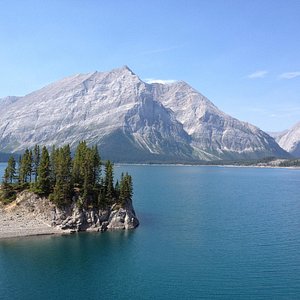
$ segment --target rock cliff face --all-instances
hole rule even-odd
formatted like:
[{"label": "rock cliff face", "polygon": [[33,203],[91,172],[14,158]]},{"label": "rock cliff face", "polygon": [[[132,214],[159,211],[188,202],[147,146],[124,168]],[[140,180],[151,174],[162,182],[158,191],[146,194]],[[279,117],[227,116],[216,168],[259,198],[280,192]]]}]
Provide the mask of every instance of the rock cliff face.
[{"label": "rock cliff face", "polygon": [[276,137],[276,139],[279,145],[288,152],[292,154],[292,155],[296,157],[300,157],[300,122],[299,122],[289,130],[284,131],[284,132]]},{"label": "rock cliff face", "polygon": [[38,196],[30,192],[25,191],[20,193],[12,207],[5,208],[12,215],[18,215],[22,214],[25,219],[29,215],[31,219],[36,219],[59,231],[77,232],[78,231],[103,231],[110,230],[133,229],[139,225],[139,222],[136,216],[131,202],[129,200],[124,207],[113,206],[104,210],[92,209],[80,209],[75,204],[63,209],[58,208],[47,199],[38,197]]},{"label": "rock cliff face", "polygon": [[231,117],[222,112],[201,94],[184,82],[178,82],[171,84],[146,84],[126,66],[109,72],[97,72],[72,76],[56,82],[21,98],[10,97],[0,100],[0,151],[7,152],[11,151],[15,152],[22,151],[27,147],[32,147],[36,144],[51,145],[60,145],[68,143],[73,147],[81,140],[85,140],[90,144],[99,144],[104,159],[109,158],[116,161],[136,161],[140,162],[155,161],[189,161],[246,158],[257,158],[267,156],[284,156],[288,155],[270,136],[251,124],[245,123]]},{"label": "rock cliff face", "polygon": [[213,103],[200,93],[184,82],[178,82],[166,85],[158,84],[153,84],[153,88],[155,96],[163,105],[173,111],[177,120],[183,124],[184,130],[188,133],[191,138],[191,142],[195,155],[202,159],[235,159],[252,158],[254,159],[273,155],[285,158],[286,154],[278,145],[273,138],[258,128],[250,124],[238,120],[226,114],[218,109]]}]

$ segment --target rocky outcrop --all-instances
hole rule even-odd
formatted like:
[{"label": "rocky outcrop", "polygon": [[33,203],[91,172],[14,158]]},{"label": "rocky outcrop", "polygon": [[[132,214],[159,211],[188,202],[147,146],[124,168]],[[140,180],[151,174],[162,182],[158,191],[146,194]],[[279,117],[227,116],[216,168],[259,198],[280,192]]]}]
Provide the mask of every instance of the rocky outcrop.
[{"label": "rocky outcrop", "polygon": [[21,216],[25,222],[27,217],[34,219],[58,231],[65,232],[92,231],[121,230],[133,229],[137,227],[139,223],[132,205],[131,201],[127,201],[125,205],[121,206],[115,204],[105,209],[100,209],[88,208],[90,209],[79,208],[75,203],[66,208],[59,208],[52,203],[46,198],[42,198],[31,192],[25,191],[20,193],[15,201],[4,209],[6,216]]},{"label": "rocky outcrop", "polygon": [[107,227],[109,229],[133,229],[139,225],[139,222],[135,215],[135,212],[133,208],[131,203],[129,202],[127,206],[112,210],[108,220]]}]

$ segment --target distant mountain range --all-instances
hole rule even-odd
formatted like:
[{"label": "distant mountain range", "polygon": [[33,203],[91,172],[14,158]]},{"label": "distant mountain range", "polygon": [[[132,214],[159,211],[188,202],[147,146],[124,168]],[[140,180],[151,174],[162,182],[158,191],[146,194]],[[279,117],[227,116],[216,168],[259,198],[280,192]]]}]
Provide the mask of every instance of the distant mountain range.
[{"label": "distant mountain range", "polygon": [[126,66],[107,72],[97,72],[72,76],[58,81],[23,97],[7,97],[0,100],[0,152],[21,152],[27,147],[32,147],[37,143],[49,146],[69,143],[73,148],[82,140],[86,140],[90,144],[98,144],[103,158],[109,157],[115,161],[132,162],[194,162],[202,160],[243,159],[255,159],[268,156],[289,157],[288,153],[280,147],[272,137],[255,126],[238,120],[222,112],[209,100],[193,88],[183,81],[167,84],[154,83],[150,84],[144,82]]},{"label": "distant mountain range", "polygon": [[299,122],[290,129],[286,130],[282,132],[272,133],[270,133],[275,139],[281,147],[291,154],[296,157],[300,157],[300,122]]}]

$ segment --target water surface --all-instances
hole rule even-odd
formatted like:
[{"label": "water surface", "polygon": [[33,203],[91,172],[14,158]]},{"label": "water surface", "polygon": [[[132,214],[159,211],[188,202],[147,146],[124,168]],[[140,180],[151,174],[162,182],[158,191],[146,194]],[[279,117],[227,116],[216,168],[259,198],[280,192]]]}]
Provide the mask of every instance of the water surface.
[{"label": "water surface", "polygon": [[133,175],[134,183],[134,204],[141,223],[140,227],[134,231],[127,232],[85,233],[70,236],[56,237],[51,236],[6,240],[0,241],[0,299],[7,299],[157,299],[300,299],[300,170],[241,168],[170,166],[117,166],[116,175],[125,169]]}]

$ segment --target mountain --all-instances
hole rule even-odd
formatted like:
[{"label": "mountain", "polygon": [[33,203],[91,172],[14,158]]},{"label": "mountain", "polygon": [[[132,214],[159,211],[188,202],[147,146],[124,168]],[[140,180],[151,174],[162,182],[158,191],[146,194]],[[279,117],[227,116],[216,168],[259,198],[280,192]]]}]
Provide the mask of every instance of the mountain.
[{"label": "mountain", "polygon": [[21,98],[22,97],[10,96],[6,96],[8,97],[0,98],[0,106],[6,106],[11,104],[15,102]]},{"label": "mountain", "polygon": [[274,138],[275,140],[275,141],[279,142],[278,141],[282,136],[288,132],[288,130],[283,130],[285,131],[273,132],[267,132],[270,136]]},{"label": "mountain", "polygon": [[183,81],[165,85],[156,83],[148,84],[144,82],[126,66],[109,72],[97,72],[72,76],[56,82],[23,97],[7,98],[0,100],[0,151],[7,152],[21,152],[27,147],[32,147],[37,143],[49,146],[56,144],[60,145],[68,143],[74,148],[80,140],[85,140],[91,144],[99,144],[103,158],[109,157],[116,161],[138,162],[155,161],[186,162],[190,161],[247,158],[258,158],[266,156],[278,156],[283,157],[288,154],[278,146],[274,139],[253,125],[239,121],[223,113],[206,98]]},{"label": "mountain", "polygon": [[292,154],[292,155],[296,157],[300,157],[300,122],[299,122],[289,130],[287,130],[281,133],[276,139],[279,145],[288,152]]},{"label": "mountain", "polygon": [[287,155],[277,144],[273,138],[258,128],[248,123],[242,122],[228,115],[221,111],[210,101],[204,96],[183,81],[168,85],[154,84],[154,93],[157,99],[174,112],[177,119],[182,123],[185,130],[191,137],[192,140],[191,145],[199,157],[206,159],[202,155],[203,151],[213,159],[255,159],[268,156],[278,156],[283,157]]}]

